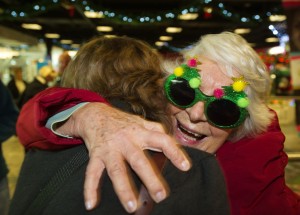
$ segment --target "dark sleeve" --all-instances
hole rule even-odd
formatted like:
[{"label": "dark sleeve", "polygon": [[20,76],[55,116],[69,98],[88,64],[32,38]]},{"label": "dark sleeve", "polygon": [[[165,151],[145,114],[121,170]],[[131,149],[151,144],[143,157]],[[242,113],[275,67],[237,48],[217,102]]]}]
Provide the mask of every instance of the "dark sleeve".
[{"label": "dark sleeve", "polygon": [[230,215],[230,206],[227,193],[227,189],[224,177],[218,162],[214,155],[195,149],[189,148],[185,148],[192,161],[193,167],[187,172],[182,172],[175,167],[169,162],[164,170],[164,176],[170,188],[170,194],[168,198],[155,206],[153,215],[164,214],[170,215],[177,214],[182,214],[197,215],[201,214],[212,215]]},{"label": "dark sleeve", "polygon": [[85,102],[99,102],[108,103],[99,94],[90,91],[79,89],[63,88],[55,87],[53,88],[49,88],[45,90],[38,94],[26,103],[22,108],[18,119],[17,126],[17,133],[21,143],[27,148],[34,147],[42,149],[57,149],[66,148],[68,145],[81,144],[84,142],[81,139],[71,138],[70,139],[57,136],[52,131],[45,127],[47,120],[52,116],[60,112],[80,103]]},{"label": "dark sleeve", "polygon": [[19,112],[8,89],[4,86],[4,85],[0,80],[0,99],[1,97],[0,104],[0,142],[2,142],[9,138],[11,136],[15,134],[16,134],[16,123]]}]

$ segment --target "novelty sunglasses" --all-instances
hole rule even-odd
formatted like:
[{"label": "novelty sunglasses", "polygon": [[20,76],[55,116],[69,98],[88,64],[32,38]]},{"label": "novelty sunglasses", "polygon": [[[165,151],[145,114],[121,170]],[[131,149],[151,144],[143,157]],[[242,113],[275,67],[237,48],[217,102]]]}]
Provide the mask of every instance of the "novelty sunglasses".
[{"label": "novelty sunglasses", "polygon": [[169,101],[176,106],[183,109],[191,107],[201,100],[205,105],[205,109],[204,113],[209,123],[220,128],[234,128],[242,124],[248,115],[248,111],[246,109],[249,103],[247,96],[243,90],[247,84],[243,78],[244,77],[237,78],[233,78],[234,82],[231,86],[224,86],[220,89],[215,89],[213,97],[206,95],[200,90],[201,82],[202,82],[201,77],[196,67],[197,65],[196,60],[192,59],[188,64],[183,64],[175,69],[173,74],[169,75],[165,81],[164,88],[166,95]]}]

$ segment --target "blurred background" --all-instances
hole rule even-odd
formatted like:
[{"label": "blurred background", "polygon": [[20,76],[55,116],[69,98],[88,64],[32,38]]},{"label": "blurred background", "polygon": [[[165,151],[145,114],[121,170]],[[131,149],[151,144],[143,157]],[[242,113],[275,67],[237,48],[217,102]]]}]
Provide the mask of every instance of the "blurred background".
[{"label": "blurred background", "polygon": [[[17,67],[21,72],[21,79],[28,83],[32,82],[40,67],[44,65],[51,65],[58,73],[59,67],[59,56],[66,51],[72,58],[83,43],[94,37],[101,35],[109,37],[125,35],[146,41],[165,56],[170,57],[177,56],[178,52],[187,49],[203,35],[225,31],[235,32],[242,35],[259,54],[269,70],[273,82],[269,104],[277,113],[283,130],[286,135],[285,149],[289,156],[289,163],[286,174],[287,182],[296,192],[300,192],[300,1],[295,0],[176,0],[39,0],[0,0],[0,76],[5,85],[11,81]],[[4,154],[11,170],[9,176],[12,193],[17,179],[20,165],[24,156],[24,151],[18,141],[17,137],[11,137],[4,145]]]}]

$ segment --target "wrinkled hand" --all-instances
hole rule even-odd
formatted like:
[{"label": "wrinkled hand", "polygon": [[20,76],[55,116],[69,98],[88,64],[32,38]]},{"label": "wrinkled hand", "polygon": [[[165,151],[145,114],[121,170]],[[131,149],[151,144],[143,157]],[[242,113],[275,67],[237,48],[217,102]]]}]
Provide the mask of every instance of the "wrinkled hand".
[{"label": "wrinkled hand", "polygon": [[[127,174],[126,167],[126,162],[141,179],[154,201],[159,202],[167,197],[167,189],[149,160],[142,150],[148,149],[158,151],[162,151],[169,160],[179,169],[185,171],[189,169],[191,165],[187,157],[173,138],[165,134],[163,127],[158,123],[147,121],[139,117],[123,112],[101,103],[89,103],[75,112],[65,124],[60,129],[62,133],[71,133],[71,135],[81,137],[84,141],[88,149],[90,158],[87,168],[84,189],[85,204],[87,209],[93,209],[101,199],[98,192],[100,179],[105,168],[113,184],[116,193],[124,207],[130,213],[135,211],[138,206],[137,198],[130,182],[130,178]],[[63,130],[67,128],[72,130]]]}]

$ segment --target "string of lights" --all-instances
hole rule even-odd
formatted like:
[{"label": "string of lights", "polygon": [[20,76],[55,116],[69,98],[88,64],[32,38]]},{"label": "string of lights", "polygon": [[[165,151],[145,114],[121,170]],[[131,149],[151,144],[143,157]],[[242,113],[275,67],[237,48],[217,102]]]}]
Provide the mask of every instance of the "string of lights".
[{"label": "string of lights", "polygon": [[86,0],[82,1],[76,0],[71,0],[67,1],[63,0],[55,0],[49,1],[44,0],[40,1],[37,1],[33,3],[27,3],[21,8],[6,8],[0,13],[2,18],[11,19],[17,19],[36,16],[61,4],[69,4],[71,11],[74,6],[79,7],[87,13],[93,13],[95,17],[93,18],[100,18],[113,19],[114,21],[137,24],[140,23],[149,23],[164,22],[177,19],[179,16],[190,13],[193,14],[197,14],[204,19],[208,19],[215,14],[236,22],[247,23],[261,23],[272,15],[280,15],[284,13],[281,8],[269,6],[267,13],[266,11],[254,14],[242,14],[225,4],[219,1],[205,0],[190,1],[184,6],[175,9],[164,11],[158,9],[157,12],[149,12],[143,11],[136,14],[123,12],[103,7],[100,3],[96,4],[92,1]]}]

